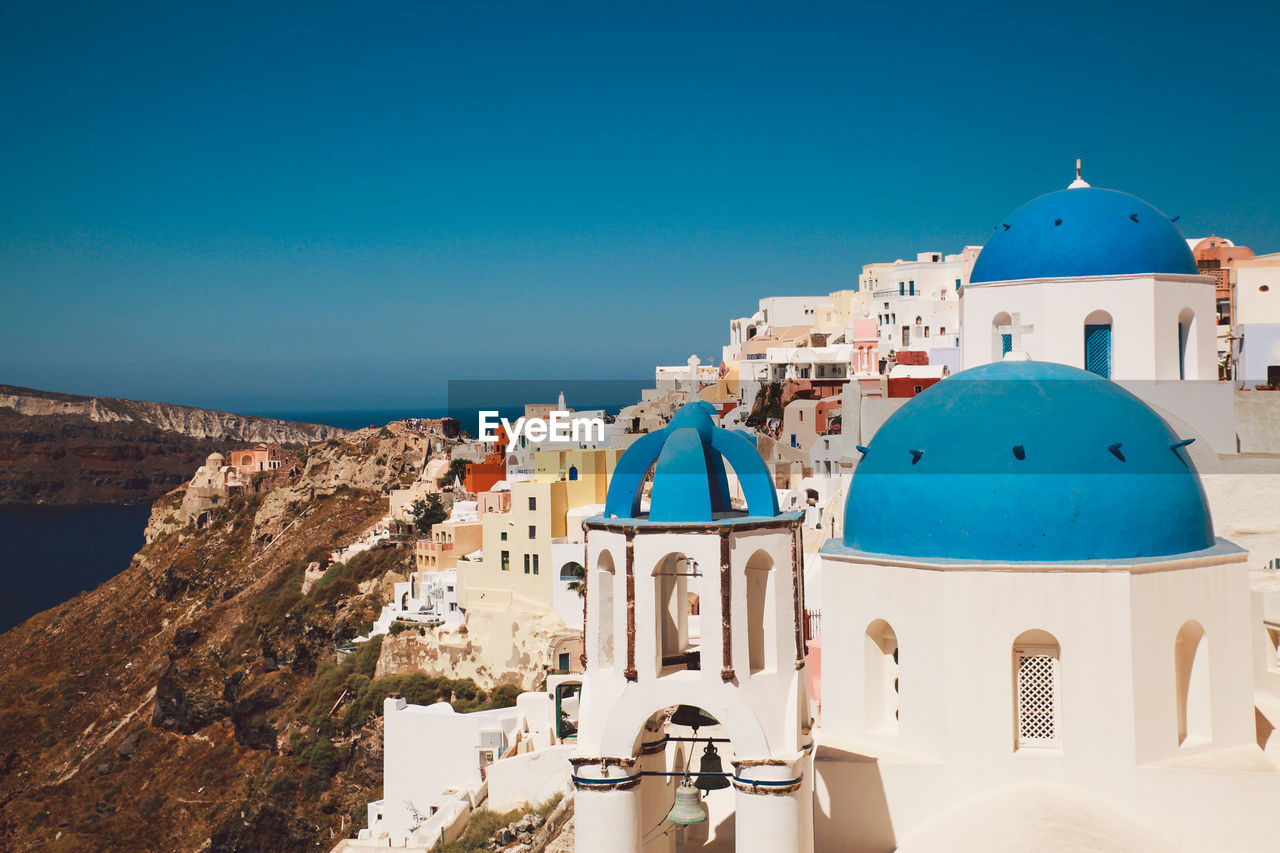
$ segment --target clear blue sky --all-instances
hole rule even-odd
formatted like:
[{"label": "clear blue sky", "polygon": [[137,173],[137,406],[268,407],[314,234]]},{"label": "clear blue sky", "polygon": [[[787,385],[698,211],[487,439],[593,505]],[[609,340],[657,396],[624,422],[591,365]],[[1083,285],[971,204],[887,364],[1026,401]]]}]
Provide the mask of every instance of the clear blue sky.
[{"label": "clear blue sky", "polygon": [[719,354],[730,318],[751,313],[759,297],[853,287],[861,264],[976,243],[1014,206],[1069,182],[1075,156],[1084,157],[1087,180],[1138,194],[1173,216],[1187,234],[1220,233],[1261,251],[1280,251],[1280,63],[1273,54],[1280,4],[1082,3],[668,4],[459,3],[413,4],[65,3],[24,1],[0,5],[0,382],[244,410],[439,405],[448,377],[643,377],[654,365]]}]

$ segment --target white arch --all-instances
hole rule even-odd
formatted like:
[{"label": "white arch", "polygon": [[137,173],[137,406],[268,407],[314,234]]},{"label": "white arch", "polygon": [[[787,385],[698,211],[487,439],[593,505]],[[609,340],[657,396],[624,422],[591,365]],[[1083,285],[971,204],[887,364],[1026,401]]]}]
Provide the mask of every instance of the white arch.
[{"label": "white arch", "polygon": [[1211,692],[1209,672],[1208,641],[1204,630],[1198,621],[1191,619],[1182,625],[1175,639],[1175,661],[1178,741],[1180,745],[1187,746],[1206,743],[1212,740],[1211,714]]},{"label": "white arch", "polygon": [[1180,379],[1191,380],[1198,379],[1198,361],[1196,357],[1197,318],[1193,310],[1186,306],[1179,314],[1177,324],[1178,368]]},{"label": "white arch", "polygon": [[892,626],[885,619],[875,619],[868,625],[864,635],[864,673],[865,729],[886,732],[897,731],[899,718],[898,641]]}]

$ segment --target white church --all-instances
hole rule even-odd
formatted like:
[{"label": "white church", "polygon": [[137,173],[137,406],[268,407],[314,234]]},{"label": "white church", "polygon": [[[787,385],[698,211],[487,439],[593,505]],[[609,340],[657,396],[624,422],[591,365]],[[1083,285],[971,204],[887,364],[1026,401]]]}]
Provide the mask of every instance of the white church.
[{"label": "white church", "polygon": [[[846,513],[845,532],[820,550],[823,629],[821,658],[806,646],[800,516],[779,511],[772,479],[748,436],[718,427],[705,404],[688,404],[665,429],[639,439],[618,462],[603,514],[587,522],[586,665],[572,775],[578,853],[980,851],[1280,851],[1280,770],[1262,746],[1272,726],[1259,706],[1275,656],[1250,596],[1245,552],[1217,535],[1182,426],[1120,383],[1127,378],[1180,383],[1216,375],[1213,286],[1199,275],[1178,230],[1155,209],[1130,196],[1076,181],[1069,189],[1034,200],[998,225],[962,294],[964,370],[923,392],[894,414],[859,453],[847,505],[877,510]],[[745,509],[729,500],[732,477],[746,496]]]}]

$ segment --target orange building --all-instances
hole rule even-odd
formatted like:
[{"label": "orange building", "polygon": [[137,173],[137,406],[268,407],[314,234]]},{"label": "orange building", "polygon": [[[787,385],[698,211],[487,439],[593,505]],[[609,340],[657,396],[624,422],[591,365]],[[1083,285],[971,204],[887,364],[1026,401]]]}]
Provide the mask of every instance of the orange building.
[{"label": "orange building", "polygon": [[499,431],[493,449],[485,455],[483,461],[468,463],[464,480],[465,491],[470,494],[478,494],[491,490],[494,485],[506,479],[506,450],[507,442],[505,433]]},{"label": "orange building", "polygon": [[281,467],[285,457],[284,452],[278,444],[258,444],[250,448],[230,451],[227,458],[228,464],[245,474],[250,474],[266,471],[273,471]]},{"label": "orange building", "polygon": [[1234,297],[1235,277],[1234,262],[1254,256],[1254,252],[1248,247],[1236,246],[1231,240],[1215,236],[1190,241],[1198,270],[1202,275],[1213,275],[1216,279],[1217,326],[1230,326],[1234,324]]}]

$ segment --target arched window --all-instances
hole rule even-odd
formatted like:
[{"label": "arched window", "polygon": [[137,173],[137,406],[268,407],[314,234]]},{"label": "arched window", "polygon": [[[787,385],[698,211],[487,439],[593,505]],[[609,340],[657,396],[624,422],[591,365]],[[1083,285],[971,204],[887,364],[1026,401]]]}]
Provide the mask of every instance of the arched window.
[{"label": "arched window", "polygon": [[771,651],[776,647],[776,612],[772,604],[774,589],[773,561],[765,551],[757,551],[749,560],[745,568],[746,582],[749,672],[754,673],[774,668]]},{"label": "arched window", "polygon": [[1023,632],[1015,641],[1013,648],[1013,672],[1015,699],[1015,749],[1059,747],[1060,731],[1060,648],[1055,636],[1040,630]]},{"label": "arched window", "polygon": [[655,612],[656,666],[660,675],[665,669],[684,669],[688,667],[689,633],[688,580],[695,570],[696,564],[682,554],[672,553],[659,560],[653,571]]},{"label": "arched window", "polygon": [[1190,352],[1194,347],[1195,315],[1191,308],[1185,308],[1179,313],[1178,324],[1178,356],[1179,378],[1184,380],[1197,378],[1197,367],[1194,352]]},{"label": "arched window", "polygon": [[1190,620],[1183,624],[1177,635],[1175,643],[1175,658],[1178,734],[1179,745],[1193,745],[1211,742],[1211,696],[1209,676],[1208,643],[1203,627],[1196,620]]},{"label": "arched window", "polygon": [[884,732],[895,732],[898,727],[899,707],[898,658],[898,644],[895,632],[886,620],[878,619],[870,624],[865,633],[864,648],[866,720],[866,729]]},{"label": "arched window", "polygon": [[1084,369],[1104,378],[1110,378],[1112,373],[1112,317],[1108,312],[1098,310],[1093,312],[1086,317],[1084,327]]},{"label": "arched window", "polygon": [[597,647],[598,655],[597,666],[604,669],[612,668],[614,664],[614,596],[615,577],[614,562],[609,551],[602,551],[599,556],[590,586],[595,588],[595,604],[598,628]]},{"label": "arched window", "polygon": [[1013,346],[1012,317],[1006,312],[1000,312],[993,318],[991,331],[992,339],[992,349],[991,362],[1001,361],[1006,353],[1011,351]]},{"label": "arched window", "polygon": [[568,481],[574,481],[578,480],[578,470],[575,466],[571,466],[568,471]]}]

